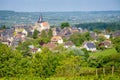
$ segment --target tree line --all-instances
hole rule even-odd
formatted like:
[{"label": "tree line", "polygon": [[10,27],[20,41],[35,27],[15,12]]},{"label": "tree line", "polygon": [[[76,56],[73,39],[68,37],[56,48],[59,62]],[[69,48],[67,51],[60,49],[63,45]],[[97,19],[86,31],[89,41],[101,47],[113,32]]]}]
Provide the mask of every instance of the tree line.
[{"label": "tree line", "polygon": [[94,31],[96,29],[100,30],[109,29],[113,31],[118,30],[120,30],[120,23],[118,22],[110,22],[112,23],[108,22],[110,23],[100,22],[96,22],[92,23],[83,23],[74,25],[77,27],[80,27],[84,29],[88,29]]}]

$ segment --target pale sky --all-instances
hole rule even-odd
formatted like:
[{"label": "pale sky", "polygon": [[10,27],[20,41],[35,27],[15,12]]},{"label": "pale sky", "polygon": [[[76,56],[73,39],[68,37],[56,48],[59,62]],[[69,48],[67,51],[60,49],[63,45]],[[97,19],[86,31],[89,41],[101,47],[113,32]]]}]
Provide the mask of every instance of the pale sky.
[{"label": "pale sky", "polygon": [[105,11],[116,10],[120,10],[120,0],[0,0],[0,10],[10,10],[22,12],[39,12],[43,11],[41,12],[51,11],[55,12],[57,11],[61,12],[59,11]]}]

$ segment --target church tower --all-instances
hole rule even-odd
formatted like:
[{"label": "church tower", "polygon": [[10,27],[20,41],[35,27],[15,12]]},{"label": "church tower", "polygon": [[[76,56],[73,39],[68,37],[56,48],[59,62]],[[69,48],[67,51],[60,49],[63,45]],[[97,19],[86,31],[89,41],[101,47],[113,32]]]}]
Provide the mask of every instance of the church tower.
[{"label": "church tower", "polygon": [[43,17],[41,16],[43,15],[39,16],[39,18],[37,22],[40,23],[44,22],[43,21]]},{"label": "church tower", "polygon": [[43,22],[43,17],[41,16],[39,16],[39,18],[37,22],[35,24],[34,29],[38,30],[40,33],[42,30],[46,30],[50,29],[50,26],[48,22],[44,21]]}]

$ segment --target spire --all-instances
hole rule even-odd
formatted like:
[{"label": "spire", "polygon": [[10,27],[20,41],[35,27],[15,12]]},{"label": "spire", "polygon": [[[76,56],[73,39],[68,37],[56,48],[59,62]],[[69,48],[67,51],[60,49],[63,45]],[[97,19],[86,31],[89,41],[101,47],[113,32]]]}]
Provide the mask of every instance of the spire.
[{"label": "spire", "polygon": [[43,17],[41,16],[43,15],[39,16],[39,18],[37,22],[39,23],[43,22]]}]

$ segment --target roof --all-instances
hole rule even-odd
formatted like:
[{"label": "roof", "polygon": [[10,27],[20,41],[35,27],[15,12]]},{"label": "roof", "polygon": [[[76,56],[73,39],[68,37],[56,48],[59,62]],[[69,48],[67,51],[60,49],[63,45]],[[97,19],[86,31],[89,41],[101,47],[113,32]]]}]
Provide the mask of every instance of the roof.
[{"label": "roof", "polygon": [[48,27],[49,25],[49,23],[47,22],[43,22],[40,24],[44,27]]},{"label": "roof", "polygon": [[59,36],[53,36],[51,40],[52,41],[56,41],[61,40],[63,39]]},{"label": "roof", "polygon": [[88,48],[96,48],[95,44],[94,43],[90,43],[90,42],[86,44]]},{"label": "roof", "polygon": [[116,37],[120,36],[120,31],[117,31],[113,33],[113,36]]},{"label": "roof", "polygon": [[65,45],[72,46],[74,45],[72,41],[67,41],[69,42],[65,42]]},{"label": "roof", "polygon": [[111,41],[107,40],[102,42],[98,45],[101,46],[103,45],[104,46],[110,46],[111,45]]},{"label": "roof", "polygon": [[11,37],[12,35],[13,37],[13,34],[14,30],[12,29],[5,29],[2,34],[4,36],[6,36],[7,35]]},{"label": "roof", "polygon": [[4,30],[0,30],[0,33],[4,32]]},{"label": "roof", "polygon": [[84,42],[83,45],[85,45],[89,48],[96,48],[95,44],[93,42],[89,41],[88,42]]},{"label": "roof", "polygon": [[56,44],[50,42],[48,43],[43,45],[43,47],[46,47],[50,49],[51,50],[55,49],[57,46]]}]

